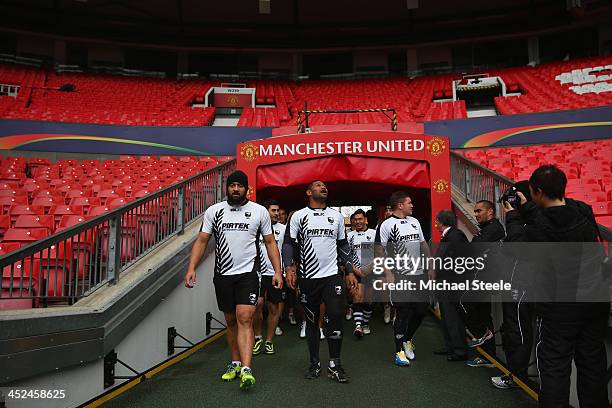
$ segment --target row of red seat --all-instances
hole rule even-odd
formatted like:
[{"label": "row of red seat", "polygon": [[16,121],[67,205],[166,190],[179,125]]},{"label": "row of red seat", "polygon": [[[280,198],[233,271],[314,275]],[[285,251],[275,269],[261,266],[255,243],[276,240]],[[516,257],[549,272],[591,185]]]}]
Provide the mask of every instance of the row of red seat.
[{"label": "row of red seat", "polygon": [[495,105],[500,114],[512,114],[562,110],[569,110],[608,105],[612,104],[612,92],[593,93],[578,95],[570,89],[571,83],[562,84],[554,78],[565,72],[590,67],[612,65],[612,57],[593,57],[561,62],[546,63],[535,67],[522,67],[491,71],[489,75],[499,75],[507,85],[509,92],[521,92],[521,96],[495,97]]},{"label": "row of red seat", "polygon": [[[147,156],[139,158],[124,155],[118,160],[99,161],[95,160],[62,160],[52,164],[48,159],[36,158],[31,159],[8,157],[0,160],[0,242],[4,231],[14,228],[36,227],[36,216],[41,217],[39,222],[44,223],[48,222],[49,216],[53,217],[53,226],[44,227],[51,233],[61,226],[63,216],[72,215],[84,219],[96,216],[133,200],[141,198],[156,190],[189,177],[232,157],[230,156],[217,157],[165,156],[158,158]],[[32,216],[17,223],[19,216]],[[26,225],[26,220],[34,225]]]},{"label": "row of red seat", "polygon": [[[51,71],[0,64],[0,83],[19,84],[21,88],[17,98],[0,96],[0,117],[25,119],[139,125],[205,126],[211,124],[215,114],[214,108],[192,108],[191,104],[197,98],[202,98],[211,87],[220,85],[219,81],[158,79],[94,74],[55,73]],[[247,86],[256,87],[256,104],[276,105],[261,115],[245,109],[240,124],[246,126],[278,126],[295,125],[298,111],[303,110],[306,101],[310,110],[342,110],[388,108],[397,109],[399,122],[455,119],[468,117],[462,106],[449,108],[432,101],[436,99],[452,98],[452,80],[461,78],[459,73],[431,76],[422,76],[411,79],[401,78],[361,80],[324,80],[296,82],[288,81],[248,81]],[[612,103],[612,92],[579,95],[568,89],[572,84],[562,84],[554,78],[561,73],[584,67],[612,65],[612,57],[597,57],[532,66],[488,71],[489,75],[502,77],[509,91],[520,92],[520,96],[496,97],[495,102],[498,112],[502,114],[522,113],[601,106]],[[313,117],[313,124],[383,123],[389,120],[383,115],[355,116],[339,114],[324,117]],[[76,84],[76,92],[61,92],[56,89],[67,83]],[[268,120],[268,112],[273,112]]]},{"label": "row of red seat", "polygon": [[612,155],[612,138],[603,140],[572,142],[541,145],[466,150],[462,152],[466,157],[488,168],[513,180],[526,180],[538,166],[552,163],[556,165],[566,173],[568,180],[566,191],[568,197],[584,201],[592,206],[599,222],[612,229]]}]

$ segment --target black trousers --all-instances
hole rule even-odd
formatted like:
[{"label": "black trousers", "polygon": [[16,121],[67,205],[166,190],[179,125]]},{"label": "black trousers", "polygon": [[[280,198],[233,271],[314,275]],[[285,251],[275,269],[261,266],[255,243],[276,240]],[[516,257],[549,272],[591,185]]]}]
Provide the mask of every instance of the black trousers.
[{"label": "black trousers", "polygon": [[528,369],[533,345],[535,312],[533,303],[521,301],[522,295],[517,302],[506,302],[502,303],[503,321],[501,329],[502,339],[502,345],[506,358],[507,368],[515,375],[524,381],[528,381]]},{"label": "black trousers", "polygon": [[[555,310],[556,305],[547,307],[547,314],[538,318],[538,340],[536,352],[541,385],[539,400],[541,408],[564,408],[569,406],[571,364],[573,359],[577,369],[577,389],[580,408],[600,408],[609,407],[607,388],[607,368],[606,353],[604,341],[606,336],[609,305],[604,303],[592,303],[590,304],[574,304],[575,310],[569,314],[571,318],[562,318],[567,309],[562,306],[558,315]],[[556,314],[551,314],[551,310]]]},{"label": "black trousers", "polygon": [[448,349],[457,355],[466,356],[467,352],[465,325],[463,317],[464,314],[458,301],[439,300],[439,304],[442,320],[442,324],[447,351]]},{"label": "black trousers", "polygon": [[[467,327],[475,338],[481,338],[486,333],[487,329],[493,332],[495,332],[491,315],[491,306],[490,295],[478,302],[471,303],[462,303],[464,313],[465,313],[464,319]],[[482,345],[480,347],[491,356],[495,357],[496,353],[495,336],[488,340]]]}]

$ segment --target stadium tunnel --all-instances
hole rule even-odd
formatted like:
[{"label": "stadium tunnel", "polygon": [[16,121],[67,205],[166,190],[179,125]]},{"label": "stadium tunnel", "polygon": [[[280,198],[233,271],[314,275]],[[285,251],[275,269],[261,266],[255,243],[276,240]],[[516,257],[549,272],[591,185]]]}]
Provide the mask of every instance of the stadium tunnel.
[{"label": "stadium tunnel", "polygon": [[[260,202],[273,198],[288,210],[299,209],[306,205],[305,191],[308,184],[315,179],[324,180],[329,190],[329,206],[371,205],[376,208],[380,219],[392,192],[405,189],[410,195],[414,204],[414,216],[421,221],[426,232],[431,230],[432,221],[438,211],[451,208],[450,191],[450,173],[447,142],[444,138],[397,132],[352,132],[327,132],[286,136],[244,143],[238,146],[237,167],[248,174],[250,182],[250,198]],[[434,241],[439,237],[437,231],[432,231]],[[316,154],[300,154],[307,149]]]}]

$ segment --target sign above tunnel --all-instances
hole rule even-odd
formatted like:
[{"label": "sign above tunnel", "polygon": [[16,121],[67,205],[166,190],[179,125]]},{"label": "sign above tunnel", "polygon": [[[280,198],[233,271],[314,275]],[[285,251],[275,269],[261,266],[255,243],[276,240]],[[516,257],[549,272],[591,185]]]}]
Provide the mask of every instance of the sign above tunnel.
[{"label": "sign above tunnel", "polygon": [[[248,175],[250,183],[248,195],[250,199],[256,200],[258,191],[264,188],[276,187],[284,189],[304,184],[305,179],[337,180],[358,183],[364,186],[384,183],[397,189],[428,188],[433,220],[438,211],[451,208],[449,143],[446,137],[391,131],[361,130],[338,131],[297,134],[250,141],[237,145],[237,167]],[[377,170],[372,172],[372,165],[362,165],[370,160]],[[405,166],[411,161],[415,166]],[[434,240],[439,235],[434,232]]]}]

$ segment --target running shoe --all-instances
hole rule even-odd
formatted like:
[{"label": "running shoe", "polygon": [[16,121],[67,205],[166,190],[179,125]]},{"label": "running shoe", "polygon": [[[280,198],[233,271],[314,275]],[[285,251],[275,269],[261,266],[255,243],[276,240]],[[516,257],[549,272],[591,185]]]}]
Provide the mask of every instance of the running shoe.
[{"label": "running shoe", "polygon": [[311,365],[305,375],[305,378],[311,380],[319,377],[321,372],[321,366],[320,362],[318,362]]},{"label": "running shoe", "polygon": [[241,370],[240,374],[241,378],[240,387],[243,390],[247,390],[251,388],[255,385],[255,379],[250,368],[243,367]]},{"label": "running shoe", "polygon": [[288,316],[288,318],[290,325],[294,326],[297,325],[297,321],[296,321],[294,313],[289,313]]},{"label": "running shoe", "polygon": [[474,358],[466,361],[466,365],[470,367],[481,367],[490,368],[494,367],[494,364],[490,363],[489,361],[484,359],[480,357],[476,357]]},{"label": "running shoe", "polygon": [[389,324],[391,321],[391,307],[389,304],[385,304],[384,307],[384,322],[385,324]]},{"label": "running shoe", "polygon": [[371,329],[370,331],[369,325],[363,325],[362,327],[363,333],[364,335],[368,335],[371,334]]},{"label": "running shoe", "polygon": [[481,338],[475,339],[473,339],[467,343],[467,346],[471,348],[477,347],[482,345],[483,344],[487,341],[493,338],[493,334],[488,328],[486,332]]},{"label": "running shoe", "polygon": [[352,308],[350,307],[348,307],[346,312],[345,319],[348,320],[346,321],[351,320],[352,316]]},{"label": "running shoe", "polygon": [[347,383],[348,381],[348,377],[347,377],[345,372],[341,365],[337,364],[334,368],[328,366],[328,378],[330,378],[337,382],[342,383]]},{"label": "running shoe", "polygon": [[361,326],[359,325],[357,325],[354,330],[353,332],[354,336],[358,338],[362,338],[364,336],[364,332]]},{"label": "running shoe", "polygon": [[299,337],[302,338],[306,338],[306,320],[302,321]]},{"label": "running shoe", "polygon": [[519,386],[510,376],[506,375],[503,375],[499,376],[491,377],[491,381],[492,385],[499,389],[507,389],[518,388]]},{"label": "running shoe", "polygon": [[241,369],[240,365],[235,364],[233,363],[229,363],[225,371],[221,378],[224,381],[231,381],[233,380],[240,375],[240,369]]},{"label": "running shoe", "polygon": [[275,352],[273,343],[271,342],[266,341],[265,344],[264,350],[265,354],[270,355],[274,354]]},{"label": "running shoe", "polygon": [[415,359],[415,352],[414,354],[415,347],[413,342],[411,341],[407,341],[403,343],[403,349],[407,358],[411,360]]},{"label": "running shoe", "polygon": [[281,336],[283,335],[283,331],[280,326],[277,326],[275,330],[275,335],[277,336]]},{"label": "running shoe", "polygon": [[410,361],[406,356],[405,352],[402,349],[401,351],[396,353],[395,358],[395,364],[399,366],[408,366],[410,365]]},{"label": "running shoe", "polygon": [[261,353],[261,349],[263,345],[263,339],[260,337],[256,337],[255,342],[253,348],[252,354],[254,355],[258,355]]}]

